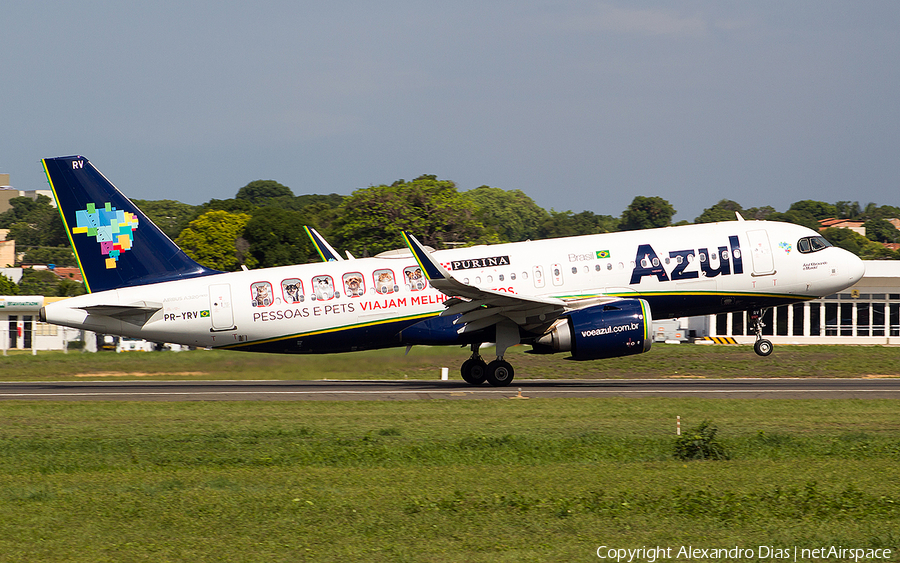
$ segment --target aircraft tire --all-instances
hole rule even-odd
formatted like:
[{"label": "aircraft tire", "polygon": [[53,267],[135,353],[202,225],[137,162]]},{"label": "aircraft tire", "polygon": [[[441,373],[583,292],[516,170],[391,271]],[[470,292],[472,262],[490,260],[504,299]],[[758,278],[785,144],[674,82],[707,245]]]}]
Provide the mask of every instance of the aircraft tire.
[{"label": "aircraft tire", "polygon": [[756,341],[754,345],[754,350],[757,355],[762,356],[767,356],[771,354],[773,350],[773,345],[770,340],[761,339]]},{"label": "aircraft tire", "polygon": [[492,386],[499,387],[508,386],[512,381],[514,377],[514,371],[512,366],[508,362],[501,360],[496,360],[488,364],[486,372],[488,381]]},{"label": "aircraft tire", "polygon": [[460,370],[463,379],[468,383],[474,385],[481,385],[487,378],[487,368],[486,364],[483,360],[470,358],[463,363]]}]

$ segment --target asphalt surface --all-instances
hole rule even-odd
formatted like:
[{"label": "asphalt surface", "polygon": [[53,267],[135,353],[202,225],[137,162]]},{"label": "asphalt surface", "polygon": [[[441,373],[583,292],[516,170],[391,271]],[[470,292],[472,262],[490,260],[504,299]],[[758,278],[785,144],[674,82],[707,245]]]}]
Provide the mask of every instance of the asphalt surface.
[{"label": "asphalt surface", "polygon": [[868,399],[883,398],[900,399],[900,378],[890,379],[761,379],[681,380],[516,380],[509,387],[497,388],[486,385],[475,387],[460,381],[393,380],[389,381],[101,381],[0,383],[0,400],[52,400],[65,401],[88,400],[163,401],[228,401],[361,400],[514,399],[562,397],[684,397],[762,399]]}]

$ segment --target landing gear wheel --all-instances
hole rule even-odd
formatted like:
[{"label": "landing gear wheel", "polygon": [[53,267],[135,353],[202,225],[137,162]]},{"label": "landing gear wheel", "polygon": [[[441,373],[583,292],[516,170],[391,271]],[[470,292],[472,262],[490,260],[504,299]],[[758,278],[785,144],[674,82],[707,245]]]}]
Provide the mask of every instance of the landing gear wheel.
[{"label": "landing gear wheel", "polygon": [[508,362],[501,360],[496,360],[487,365],[487,379],[490,385],[497,387],[508,386],[512,381],[514,377],[514,371],[512,367]]},{"label": "landing gear wheel", "polygon": [[755,342],[754,346],[754,350],[757,355],[762,356],[767,356],[771,354],[773,350],[773,344],[768,340],[764,339],[760,339]]},{"label": "landing gear wheel", "polygon": [[461,367],[461,374],[463,379],[468,383],[474,385],[481,385],[487,378],[487,364],[480,358],[476,359],[470,358],[463,363]]}]

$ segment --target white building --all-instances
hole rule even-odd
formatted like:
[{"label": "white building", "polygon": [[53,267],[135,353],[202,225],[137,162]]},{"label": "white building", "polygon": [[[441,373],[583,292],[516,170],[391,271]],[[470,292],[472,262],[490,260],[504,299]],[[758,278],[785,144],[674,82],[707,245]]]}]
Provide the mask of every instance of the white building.
[{"label": "white building", "polygon": [[9,349],[32,350],[62,350],[66,348],[68,342],[82,339],[82,331],[39,322],[38,317],[40,309],[46,303],[57,301],[64,298],[37,296],[0,296],[0,347],[4,352]]},{"label": "white building", "polygon": [[[763,336],[775,344],[885,344],[900,345],[900,261],[865,261],[866,274],[858,283],[842,292],[811,301],[769,309],[763,317]],[[738,312],[690,318],[687,326],[699,337],[730,337],[739,344],[753,344],[755,337],[748,329],[747,312]]]}]

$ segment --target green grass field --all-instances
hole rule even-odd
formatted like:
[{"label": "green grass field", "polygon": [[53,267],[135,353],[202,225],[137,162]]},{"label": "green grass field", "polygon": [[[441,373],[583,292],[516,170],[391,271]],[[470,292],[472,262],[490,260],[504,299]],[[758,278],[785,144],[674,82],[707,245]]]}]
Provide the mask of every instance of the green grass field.
[{"label": "green grass field", "polygon": [[[448,347],[416,347],[406,356],[402,348],[342,354],[296,356],[201,350],[188,352],[122,353],[39,352],[35,357],[28,353],[14,353],[0,359],[0,381],[33,381],[91,379],[118,377],[176,379],[439,379],[441,366],[450,368],[451,377],[459,378],[459,367],[468,356],[468,349]],[[760,358],[747,346],[655,345],[648,353],[629,357],[580,362],[565,360],[566,354],[544,356],[525,353],[522,347],[512,348],[506,358],[515,366],[517,378],[665,378],[697,377],[714,378],[745,377],[843,377],[900,376],[900,348],[875,346],[777,346],[772,356]],[[490,349],[482,352],[489,359]]]},{"label": "green grass field", "polygon": [[[308,402],[86,403],[5,402],[0,422],[0,561],[590,561],[600,545],[621,548],[692,545],[700,548],[770,546],[900,548],[900,420],[897,400],[866,400],[534,399],[527,401]],[[673,457],[675,415],[680,415],[686,428],[710,418],[730,459],[721,461],[681,461]]]},{"label": "green grass field", "polygon": [[[760,549],[864,548],[900,550],[900,400],[720,400],[661,398],[633,398],[378,402],[1,402],[0,409],[0,562],[262,561],[595,561],[597,548],[669,547],[675,561],[680,547],[752,549],[760,561]],[[41,381],[108,378],[299,379],[437,379],[442,365],[450,367],[453,378],[466,350],[425,347],[341,355],[291,357],[208,351],[132,354],[22,353],[0,358],[0,379]],[[847,377],[898,376],[898,348],[782,346],[769,358],[757,358],[748,347],[657,346],[646,355],[595,362],[575,362],[512,351],[518,377]],[[674,456],[676,415],[686,431],[704,420],[712,420],[728,460],[683,461]]]}]

